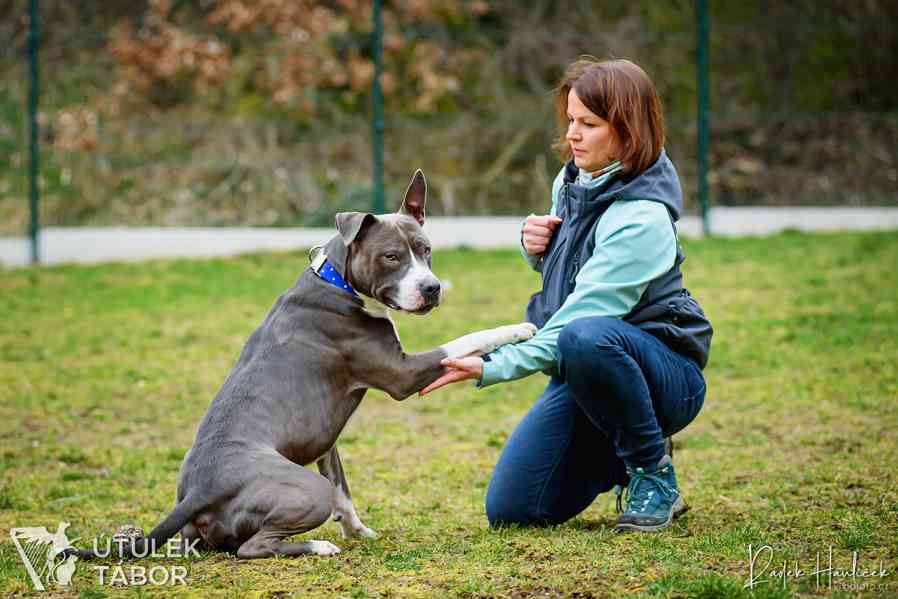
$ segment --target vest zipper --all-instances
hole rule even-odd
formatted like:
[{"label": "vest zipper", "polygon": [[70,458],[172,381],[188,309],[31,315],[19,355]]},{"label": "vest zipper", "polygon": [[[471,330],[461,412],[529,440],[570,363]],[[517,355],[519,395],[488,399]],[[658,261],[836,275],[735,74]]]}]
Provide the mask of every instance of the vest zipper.
[{"label": "vest zipper", "polygon": [[[572,270],[568,282],[570,289],[569,293],[573,293],[573,288],[579,268],[579,263],[580,257],[579,252],[576,252],[572,262]],[[569,251],[576,251],[572,242],[576,240],[572,236],[569,242]],[[567,183],[565,183],[565,193],[569,194],[569,188]],[[568,198],[568,206],[570,206],[570,198]],[[582,206],[580,212],[582,216]]]}]

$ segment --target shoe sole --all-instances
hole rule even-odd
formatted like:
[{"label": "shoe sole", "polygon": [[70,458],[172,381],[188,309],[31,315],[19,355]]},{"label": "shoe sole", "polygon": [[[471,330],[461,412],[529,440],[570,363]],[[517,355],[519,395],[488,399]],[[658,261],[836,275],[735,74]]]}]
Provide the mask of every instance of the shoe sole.
[{"label": "shoe sole", "polygon": [[660,531],[668,527],[671,523],[673,519],[688,511],[689,507],[679,495],[672,507],[671,514],[666,522],[655,525],[641,525],[630,523],[622,523],[616,525],[615,530],[621,532],[627,530],[636,530],[646,532],[655,532]]}]

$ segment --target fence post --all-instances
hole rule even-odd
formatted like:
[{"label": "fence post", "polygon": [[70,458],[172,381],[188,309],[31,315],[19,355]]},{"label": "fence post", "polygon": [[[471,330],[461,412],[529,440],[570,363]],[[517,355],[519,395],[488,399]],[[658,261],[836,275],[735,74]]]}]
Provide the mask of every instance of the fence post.
[{"label": "fence post", "polygon": [[373,213],[378,214],[386,212],[385,205],[383,183],[383,133],[384,129],[383,96],[381,84],[382,68],[382,37],[383,33],[382,20],[382,0],[375,0],[373,8],[373,51],[374,75],[372,95],[373,99],[372,141],[373,149]]},{"label": "fence post", "polygon": [[29,190],[30,224],[29,231],[31,251],[31,262],[34,266],[40,262],[38,241],[39,225],[38,211],[39,207],[39,134],[37,116],[39,93],[38,49],[39,45],[39,19],[38,0],[29,0],[29,20],[28,47],[29,69],[29,93],[28,104],[30,131],[29,150]]},{"label": "fence post", "polygon": [[696,0],[697,38],[697,75],[698,97],[697,108],[698,130],[698,188],[704,236],[710,235],[708,184],[708,156],[709,130],[708,126],[709,102],[708,33],[708,11],[707,0]]}]

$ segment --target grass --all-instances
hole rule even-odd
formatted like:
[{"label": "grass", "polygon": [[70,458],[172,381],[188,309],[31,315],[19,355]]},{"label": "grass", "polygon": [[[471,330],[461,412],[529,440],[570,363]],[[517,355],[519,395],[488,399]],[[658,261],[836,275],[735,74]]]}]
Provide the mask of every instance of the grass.
[{"label": "grass", "polygon": [[[837,588],[816,590],[812,575],[747,590],[748,546],[772,545],[777,562],[797,562],[807,573],[832,545],[836,566],[850,568],[852,550],[869,569],[884,561],[889,577],[854,581],[872,585],[860,596],[898,596],[898,487],[894,461],[898,444],[898,233],[812,235],[789,233],[762,239],[713,239],[687,243],[686,278],[715,324],[706,403],[696,421],[676,437],[679,480],[692,509],[665,532],[656,535],[614,534],[613,497],[602,496],[579,517],[557,528],[488,530],[483,510],[485,487],[503,442],[546,382],[542,375],[478,391],[464,384],[400,404],[372,391],[341,437],[340,448],[361,519],[381,534],[377,541],[340,540],[338,526],[330,522],[308,536],[335,542],[344,552],[333,558],[277,559],[241,562],[225,554],[206,554],[188,562],[187,587],[102,587],[93,569],[80,563],[71,588],[59,596],[284,597],[531,597],[855,597],[855,591]],[[178,468],[206,406],[234,362],[247,336],[307,263],[303,253],[249,255],[237,259],[57,267],[3,272],[0,281],[0,529],[72,522],[68,537],[80,545],[127,522],[149,529],[171,508]],[[435,272],[454,284],[443,307],[425,318],[401,316],[396,320],[406,349],[420,350],[475,329],[517,321],[538,279],[512,251],[458,251],[437,254]],[[0,542],[0,593],[27,597],[33,592],[6,533]]]}]

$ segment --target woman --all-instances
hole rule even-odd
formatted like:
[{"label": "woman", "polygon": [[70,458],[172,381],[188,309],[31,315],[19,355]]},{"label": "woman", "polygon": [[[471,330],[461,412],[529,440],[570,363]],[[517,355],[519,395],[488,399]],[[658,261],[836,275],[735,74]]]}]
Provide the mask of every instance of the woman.
[{"label": "woman", "polygon": [[[667,527],[675,516],[685,510],[665,439],[690,424],[702,406],[706,390],[702,371],[708,359],[712,329],[701,308],[683,286],[679,266],[684,258],[674,229],[683,205],[678,175],[663,149],[664,126],[660,103],[653,83],[641,68],[627,60],[598,61],[590,58],[572,63],[561,81],[556,104],[560,134],[556,146],[566,163],[554,181],[550,214],[527,217],[522,229],[522,251],[531,265],[542,273],[543,288],[527,306],[527,319],[541,328],[531,340],[499,349],[486,356],[446,360],[447,372],[422,394],[454,381],[475,378],[481,387],[543,371],[552,376],[546,389],[509,438],[496,466],[487,492],[486,509],[491,524],[559,524],[582,512],[597,496],[618,484],[618,528],[654,531]],[[621,507],[622,487],[627,486],[626,507]]]}]

